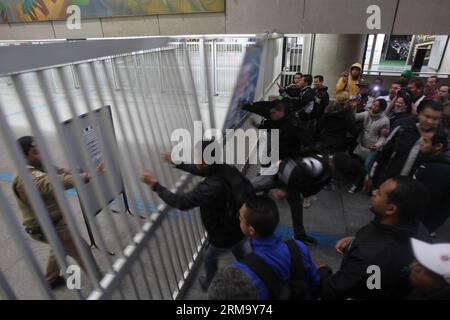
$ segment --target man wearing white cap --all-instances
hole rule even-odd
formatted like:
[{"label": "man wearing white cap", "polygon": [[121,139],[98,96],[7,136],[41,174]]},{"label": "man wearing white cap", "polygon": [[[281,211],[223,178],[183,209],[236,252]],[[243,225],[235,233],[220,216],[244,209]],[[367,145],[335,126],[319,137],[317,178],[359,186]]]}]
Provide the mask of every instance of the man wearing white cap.
[{"label": "man wearing white cap", "polygon": [[408,299],[415,300],[450,300],[450,243],[431,244],[412,238],[411,241],[414,254],[417,261],[411,265],[410,282],[415,290]]}]

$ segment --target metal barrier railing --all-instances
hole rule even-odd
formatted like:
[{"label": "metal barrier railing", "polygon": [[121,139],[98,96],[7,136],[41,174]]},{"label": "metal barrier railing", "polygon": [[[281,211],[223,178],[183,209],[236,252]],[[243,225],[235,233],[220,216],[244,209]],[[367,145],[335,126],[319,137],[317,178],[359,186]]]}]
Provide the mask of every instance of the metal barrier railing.
[{"label": "metal barrier railing", "polygon": [[[45,245],[29,241],[17,216],[18,208],[10,188],[0,188],[0,208],[7,233],[13,237],[16,249],[3,253],[0,265],[0,294],[6,298],[21,298],[142,299],[171,299],[179,297],[199,257],[206,236],[197,209],[181,213],[168,207],[140,183],[140,171],[144,168],[152,170],[162,184],[174,190],[188,190],[193,184],[192,178],[171,168],[160,159],[160,152],[172,148],[171,135],[174,129],[183,128],[193,133],[193,121],[202,119],[191,72],[188,46],[168,48],[166,39],[158,38],[128,42],[118,39],[116,43],[98,41],[82,42],[81,48],[67,43],[23,47],[24,52],[12,47],[0,48],[1,57],[20,54],[22,59],[38,58],[42,61],[28,61],[23,64],[16,63],[0,70],[4,75],[5,85],[0,86],[0,129],[3,154],[8,154],[11,160],[1,164],[1,172],[17,172],[22,180],[26,198],[36,215],[43,232],[54,253],[66,279],[72,278],[65,272],[72,262],[67,259],[65,245],[61,240],[61,232],[49,218],[47,198],[42,198],[16,140],[20,135],[34,135],[53,193],[84,267],[81,287],[59,293],[51,291],[39,262],[40,257],[34,253],[36,248],[43,249]],[[97,151],[101,154],[106,170],[102,175],[95,174],[96,168],[84,132],[88,128],[107,128],[106,134],[97,134]],[[65,189],[54,163],[65,165],[72,173],[77,193]],[[58,59],[56,67],[47,58],[55,49],[65,53],[67,44],[77,51]],[[85,218],[99,249],[92,252],[85,244]],[[92,174],[91,189],[87,188],[82,176],[78,174],[80,161],[84,165],[83,170]],[[96,110],[110,106],[114,127],[108,117],[97,116]],[[87,210],[88,198],[102,207],[101,215]],[[9,253],[26,260],[26,267],[16,269]],[[17,271],[33,281],[19,284],[11,280]],[[73,139],[68,142],[65,138],[67,133],[64,123],[69,119],[73,126]],[[123,189],[119,188],[112,169],[120,167]],[[75,197],[80,198],[81,208]]]}]

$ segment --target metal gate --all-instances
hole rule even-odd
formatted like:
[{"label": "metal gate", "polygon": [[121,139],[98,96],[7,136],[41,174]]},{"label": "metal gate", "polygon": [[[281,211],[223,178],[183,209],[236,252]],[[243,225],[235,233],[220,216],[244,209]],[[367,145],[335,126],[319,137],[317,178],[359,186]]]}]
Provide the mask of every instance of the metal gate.
[{"label": "metal gate", "polygon": [[286,36],[284,39],[284,54],[282,71],[281,82],[281,86],[286,86],[293,83],[293,78],[296,72],[301,72],[303,69],[302,62],[304,50],[304,37],[300,36]]},{"label": "metal gate", "polygon": [[[160,183],[173,190],[187,191],[194,183],[192,177],[172,168],[161,160],[160,153],[173,147],[170,137],[174,129],[181,128],[193,133],[193,122],[202,119],[188,57],[189,49],[187,44],[174,48],[168,45],[168,38],[146,39],[97,40],[74,42],[14,45],[2,47],[0,52],[3,64],[0,69],[0,121],[2,160],[0,169],[3,180],[0,190],[0,227],[2,231],[2,258],[0,264],[0,296],[9,299],[73,299],[173,299],[180,296],[198,259],[205,240],[205,232],[201,223],[198,210],[183,212],[169,208],[145,185],[140,182],[140,171],[145,168],[154,171]],[[44,277],[43,263],[49,246],[29,239],[20,222],[20,214],[10,184],[13,173],[18,173],[24,182],[26,193],[65,278],[71,281],[72,274],[66,272],[73,262],[65,255],[62,245],[39,192],[34,183],[16,139],[24,134],[34,136],[65,221],[86,268],[81,274],[81,288],[53,292]],[[89,160],[89,151],[84,143],[79,115],[86,114],[90,125],[98,125],[93,117],[93,111],[104,106],[111,106],[117,142],[117,154],[107,155],[115,143],[112,136],[98,136],[98,146],[104,156],[106,187],[101,189],[100,176],[92,173],[93,195],[83,195],[94,197],[104,208],[100,214],[86,213],[85,218],[93,233],[98,249],[92,251],[101,272],[100,276],[83,240],[88,238],[78,197],[84,198],[73,189],[65,190],[54,164],[66,167],[73,173],[78,171],[72,150],[76,150],[88,164],[86,171],[95,173],[95,168]],[[120,197],[109,203],[106,194],[115,188],[107,169],[112,167],[112,157],[118,160],[127,198]],[[77,130],[76,140],[68,144],[63,140],[62,123],[71,118]],[[81,176],[73,174],[77,192],[85,193]]]}]

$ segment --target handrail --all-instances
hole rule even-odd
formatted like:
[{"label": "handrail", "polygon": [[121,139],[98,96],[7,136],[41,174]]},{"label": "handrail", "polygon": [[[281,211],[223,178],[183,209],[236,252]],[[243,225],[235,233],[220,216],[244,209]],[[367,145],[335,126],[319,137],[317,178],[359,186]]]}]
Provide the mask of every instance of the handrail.
[{"label": "handrail", "polygon": [[[383,75],[394,76],[400,76],[404,72],[402,71],[394,71],[374,70],[365,70],[364,69],[363,74],[370,75],[376,75],[381,76],[383,73]],[[419,76],[420,77],[421,75],[426,76],[436,75],[438,77],[443,78],[447,77],[448,78],[450,77],[450,73],[429,72],[413,72],[414,77],[415,76]]]},{"label": "handrail", "polygon": [[[106,59],[113,56],[158,49],[167,46],[168,40],[167,38],[156,37],[156,38],[122,39],[92,40],[70,41],[38,44],[34,45],[17,45],[0,47],[0,59],[2,63],[0,66],[0,75],[11,75],[30,71],[34,71],[88,61],[95,59]],[[58,51],[58,55],[53,54]]]}]

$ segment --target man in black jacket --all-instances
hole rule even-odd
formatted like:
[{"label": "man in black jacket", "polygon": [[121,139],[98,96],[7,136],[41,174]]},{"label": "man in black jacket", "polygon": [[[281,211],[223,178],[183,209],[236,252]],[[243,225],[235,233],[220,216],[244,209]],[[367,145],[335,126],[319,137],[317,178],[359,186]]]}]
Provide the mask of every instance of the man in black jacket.
[{"label": "man in black jacket", "polygon": [[399,175],[406,176],[410,176],[414,173],[413,166],[419,154],[421,138],[422,133],[432,130],[439,125],[442,117],[443,109],[442,105],[433,101],[426,101],[418,116],[419,122],[413,125],[400,126],[394,129],[390,134],[382,148],[378,151],[369,175],[370,180],[368,188],[373,183],[375,187],[380,185],[384,181],[392,177]]},{"label": "man in black jacket", "polygon": [[430,205],[421,220],[428,230],[431,236],[435,236],[436,230],[445,223],[450,214],[450,160],[445,152],[448,147],[447,133],[439,127],[434,130],[429,132],[423,133],[422,137],[422,141],[420,145],[420,152],[428,157],[422,162],[414,174],[415,178],[429,188],[431,198]]},{"label": "man in black jacket", "polygon": [[[298,120],[292,117],[288,110],[285,102],[280,100],[273,101],[260,101],[249,104],[244,104],[242,109],[259,115],[265,118],[264,122],[259,127],[259,129],[267,129],[269,134],[272,129],[279,129],[279,156],[281,160],[289,157],[294,158],[298,156],[302,149],[308,148],[312,146],[313,142],[312,136],[310,134]],[[268,147],[270,151],[270,145]]]},{"label": "man in black jacket", "polygon": [[[238,260],[244,258],[251,250],[248,241],[241,232],[238,210],[244,202],[247,193],[252,193],[251,185],[248,181],[236,168],[226,165],[213,164],[209,165],[204,162],[200,164],[180,164],[175,167],[195,175],[205,177],[205,179],[199,182],[193,190],[185,193],[174,193],[162,186],[151,172],[143,171],[141,176],[142,182],[151,186],[153,191],[157,193],[160,198],[170,206],[182,210],[188,210],[199,206],[202,222],[208,234],[209,244],[205,253],[205,264],[206,276],[199,279],[202,289],[206,291],[218,268],[218,257],[224,253],[231,251]],[[202,154],[206,146],[212,141],[203,141],[202,146]],[[172,163],[171,155],[165,154],[165,160]]]},{"label": "man in black jacket", "polygon": [[342,92],[336,95],[336,103],[327,107],[318,124],[318,133],[320,137],[320,147],[322,152],[328,154],[333,154],[337,152],[343,152],[348,150],[348,140],[347,136],[350,135],[357,137],[359,132],[357,127],[355,118],[352,111],[347,103],[349,98],[347,92]]},{"label": "man in black jacket", "polygon": [[[266,120],[258,127],[261,129],[267,129],[269,132],[274,129],[279,129],[279,156],[281,161],[289,158],[294,159],[298,158],[302,151],[311,148],[313,141],[312,137],[299,120],[291,116],[284,101],[276,100],[271,102],[265,101],[256,102],[252,104],[243,105],[243,109],[257,114],[263,116]],[[316,240],[305,234],[303,223],[303,197],[297,190],[287,193],[287,200],[289,204],[293,221],[294,231],[297,239],[311,244],[315,244]],[[270,150],[270,144],[266,147]]]},{"label": "man in black jacket", "polygon": [[319,267],[322,283],[322,299],[344,299],[348,298],[361,299],[405,299],[410,292],[411,288],[408,280],[409,266],[413,260],[413,254],[409,238],[413,237],[426,240],[426,234],[418,221],[418,217],[425,208],[428,200],[428,194],[425,187],[410,177],[396,177],[388,180],[381,185],[379,189],[374,191],[371,200],[371,210],[376,216],[372,222],[358,231],[354,237],[350,236],[339,241],[336,245],[336,251],[344,254],[340,269],[334,275],[328,266]]},{"label": "man in black jacket", "polygon": [[311,120],[314,116],[314,105],[315,91],[311,87],[312,82],[313,80],[312,76],[308,74],[309,75],[303,75],[301,79],[299,84],[300,88],[298,98],[291,100],[292,110],[295,116],[300,119],[304,121]]},{"label": "man in black jacket", "polygon": [[277,171],[272,175],[260,175],[250,180],[257,192],[262,191],[267,192],[273,189],[272,195],[278,200],[286,198],[291,211],[292,223],[294,234],[294,238],[308,244],[317,244],[317,241],[312,237],[306,234],[303,222],[303,213],[302,198],[311,196],[316,194],[326,185],[331,181],[331,171],[328,157],[314,152],[307,152],[296,158],[287,158],[273,166]]},{"label": "man in black jacket", "polygon": [[324,79],[325,78],[321,75],[318,75],[314,76],[314,90],[315,94],[314,101],[314,115],[315,119],[320,119],[323,114],[325,109],[328,105],[329,104],[329,100],[328,87],[323,85]]}]

